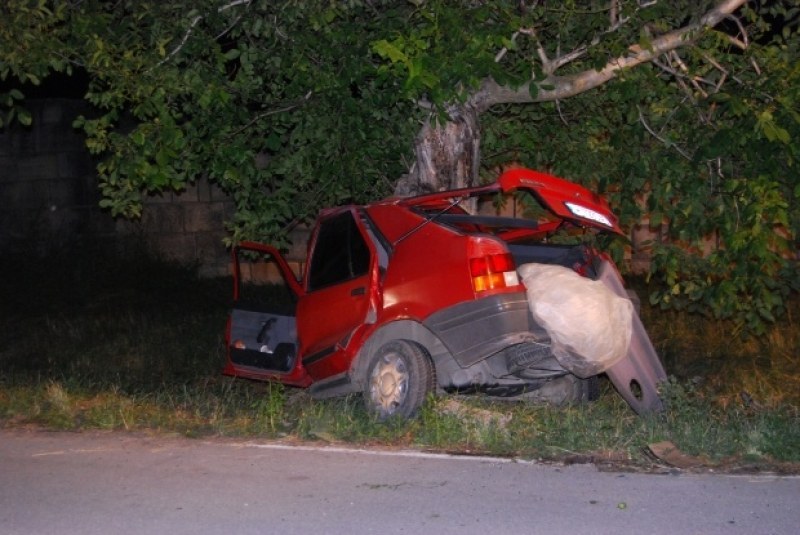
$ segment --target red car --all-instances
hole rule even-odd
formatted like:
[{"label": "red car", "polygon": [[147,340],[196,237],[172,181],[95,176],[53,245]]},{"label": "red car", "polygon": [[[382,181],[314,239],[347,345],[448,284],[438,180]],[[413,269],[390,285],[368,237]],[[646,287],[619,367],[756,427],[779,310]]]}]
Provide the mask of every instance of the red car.
[{"label": "red car", "polygon": [[[577,337],[597,326],[598,311],[583,301],[583,290],[563,290],[561,282],[539,284],[544,292],[555,290],[571,292],[555,300],[576,301],[560,314],[569,332],[565,343],[563,333],[550,324],[548,312],[536,315],[535,300],[519,275],[525,266],[547,267],[577,283],[599,281],[604,291],[628,304],[628,295],[613,261],[587,243],[587,237],[599,232],[623,234],[605,200],[577,184],[530,169],[507,170],[491,185],[406,198],[392,198],[364,206],[346,206],[322,211],[311,234],[304,272],[299,279],[275,247],[246,241],[234,249],[234,305],[227,325],[225,374],[309,388],[316,398],[362,392],[367,408],[380,418],[414,415],[430,392],[480,391],[490,395],[531,397],[566,403],[592,397],[599,373],[605,373],[634,410],[640,413],[661,409],[657,386],[667,376],[636,313],[611,327],[602,326],[595,341],[615,336],[626,344],[612,362],[596,362],[571,348],[570,336]],[[265,281],[274,280],[276,273],[282,276],[291,295],[281,300]]]}]

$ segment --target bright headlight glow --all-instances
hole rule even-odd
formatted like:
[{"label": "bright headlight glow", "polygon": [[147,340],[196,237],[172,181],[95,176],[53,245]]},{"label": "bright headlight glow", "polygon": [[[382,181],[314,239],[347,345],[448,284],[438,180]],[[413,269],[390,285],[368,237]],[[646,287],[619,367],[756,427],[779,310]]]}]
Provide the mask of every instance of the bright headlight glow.
[{"label": "bright headlight glow", "polygon": [[609,227],[613,227],[613,226],[609,219],[604,215],[596,211],[581,205],[569,202],[564,203],[572,213],[577,216],[600,223]]}]

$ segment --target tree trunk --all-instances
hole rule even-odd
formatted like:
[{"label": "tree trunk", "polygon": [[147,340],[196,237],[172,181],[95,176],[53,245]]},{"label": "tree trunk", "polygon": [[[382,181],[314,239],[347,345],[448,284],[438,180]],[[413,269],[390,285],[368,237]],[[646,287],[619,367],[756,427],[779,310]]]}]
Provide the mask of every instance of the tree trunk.
[{"label": "tree trunk", "polygon": [[399,179],[394,193],[399,196],[409,196],[445,190],[472,186],[477,183],[480,160],[480,133],[477,109],[468,105],[450,106],[448,110],[449,121],[438,124],[428,119],[415,139],[415,161],[408,173]]}]

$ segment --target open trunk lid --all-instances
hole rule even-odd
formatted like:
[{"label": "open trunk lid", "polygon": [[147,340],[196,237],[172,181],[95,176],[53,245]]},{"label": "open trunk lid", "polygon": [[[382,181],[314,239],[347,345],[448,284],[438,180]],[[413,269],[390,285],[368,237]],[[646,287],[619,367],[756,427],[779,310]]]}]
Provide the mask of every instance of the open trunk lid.
[{"label": "open trunk lid", "polygon": [[567,221],[577,226],[603,232],[609,232],[624,235],[617,218],[611,211],[607,201],[597,194],[577,184],[549,174],[524,168],[517,168],[506,171],[492,184],[485,186],[440,192],[399,200],[399,204],[432,210],[439,209],[449,213],[453,207],[452,199],[473,197],[494,193],[512,193],[516,191],[527,191],[538,200],[541,205],[563,221]]}]

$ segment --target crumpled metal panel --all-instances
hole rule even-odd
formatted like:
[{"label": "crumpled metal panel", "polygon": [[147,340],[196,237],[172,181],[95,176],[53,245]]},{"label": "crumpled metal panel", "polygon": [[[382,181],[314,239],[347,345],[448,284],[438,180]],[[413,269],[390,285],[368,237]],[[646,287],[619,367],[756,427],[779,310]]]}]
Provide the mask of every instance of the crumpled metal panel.
[{"label": "crumpled metal panel", "polygon": [[[638,314],[633,314],[633,329],[629,351],[625,357],[606,371],[607,375],[621,395],[638,414],[661,411],[664,407],[658,391],[659,384],[667,380],[667,375]],[[600,265],[598,279],[620,296],[628,297],[616,267],[609,260],[602,260]]]}]

